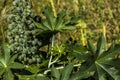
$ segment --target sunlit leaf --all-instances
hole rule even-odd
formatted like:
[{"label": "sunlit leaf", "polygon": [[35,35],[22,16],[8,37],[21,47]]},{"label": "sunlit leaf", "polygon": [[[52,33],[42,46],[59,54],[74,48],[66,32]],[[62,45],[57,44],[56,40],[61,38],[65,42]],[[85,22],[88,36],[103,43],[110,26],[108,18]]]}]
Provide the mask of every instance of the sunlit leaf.
[{"label": "sunlit leaf", "polygon": [[53,35],[59,32],[61,32],[67,30],[72,30],[76,29],[73,25],[69,24],[71,23],[70,20],[72,19],[65,20],[64,17],[66,14],[66,12],[65,11],[61,11],[58,15],[57,18],[55,17],[54,16],[53,10],[52,10],[51,6],[46,6],[44,10],[43,11],[43,15],[47,18],[45,19],[44,19],[40,22],[42,23],[38,23],[34,21],[33,21],[37,27],[37,28],[41,29],[42,32],[40,33],[49,33],[47,32],[51,33],[55,33]]}]

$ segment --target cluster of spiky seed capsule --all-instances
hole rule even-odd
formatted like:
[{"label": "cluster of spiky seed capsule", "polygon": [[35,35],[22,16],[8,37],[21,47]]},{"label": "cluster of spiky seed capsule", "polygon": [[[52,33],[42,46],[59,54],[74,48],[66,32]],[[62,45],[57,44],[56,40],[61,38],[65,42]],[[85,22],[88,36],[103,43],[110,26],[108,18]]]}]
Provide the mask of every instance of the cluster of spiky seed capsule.
[{"label": "cluster of spiky seed capsule", "polygon": [[36,35],[35,26],[32,20],[30,19],[35,16],[34,15],[31,9],[32,7],[31,2],[30,4],[29,0],[13,0],[13,4],[11,8],[11,13],[8,17],[9,27],[8,25],[7,35],[8,41],[10,45],[10,48],[11,54],[18,54],[18,60],[24,62],[28,64],[36,63],[40,63],[41,61],[42,56],[39,54],[37,54],[39,50],[38,51],[40,44],[41,46],[41,42],[36,38],[35,33]]}]

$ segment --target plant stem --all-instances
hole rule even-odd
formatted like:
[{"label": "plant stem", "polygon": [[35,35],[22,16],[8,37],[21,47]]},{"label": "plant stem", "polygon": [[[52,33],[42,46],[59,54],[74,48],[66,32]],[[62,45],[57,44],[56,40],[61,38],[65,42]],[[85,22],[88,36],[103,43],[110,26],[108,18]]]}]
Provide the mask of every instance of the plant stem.
[{"label": "plant stem", "polygon": [[52,40],[52,49],[54,46],[55,35],[53,33]]},{"label": "plant stem", "polygon": [[[50,66],[54,63],[50,61],[52,61],[52,57],[53,51],[51,51],[50,54],[51,55],[50,58],[48,66],[49,69],[50,67]],[[53,33],[52,40],[52,44],[51,42],[52,46],[51,45],[52,49],[53,50],[54,45],[55,35]]]},{"label": "plant stem", "polygon": [[[45,69],[44,74],[46,74],[52,70],[50,69],[46,70]],[[56,67],[57,70],[65,68],[63,67],[65,66],[63,66]],[[78,64],[74,65],[74,67],[77,67],[81,65],[82,64]]]}]

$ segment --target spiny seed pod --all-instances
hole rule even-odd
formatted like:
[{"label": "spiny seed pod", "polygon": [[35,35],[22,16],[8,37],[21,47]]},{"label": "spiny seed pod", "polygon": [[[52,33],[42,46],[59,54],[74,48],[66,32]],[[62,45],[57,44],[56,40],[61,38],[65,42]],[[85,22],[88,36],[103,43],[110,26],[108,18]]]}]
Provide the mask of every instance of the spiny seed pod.
[{"label": "spiny seed pod", "polygon": [[34,15],[31,9],[32,9],[32,6],[30,2],[28,1],[30,0],[13,0],[13,5],[10,10],[11,10],[11,14],[9,15],[7,21],[8,19],[9,24],[7,32],[7,35],[8,41],[11,47],[10,46],[10,50],[11,54],[18,54],[18,60],[22,62],[24,62],[28,64],[36,63],[40,62],[41,58],[42,57],[35,57],[39,55],[37,53],[39,50],[39,46],[41,46],[41,42],[39,42],[39,41],[35,36],[36,33],[35,28],[36,28],[34,23],[33,22],[31,18],[35,16]]}]

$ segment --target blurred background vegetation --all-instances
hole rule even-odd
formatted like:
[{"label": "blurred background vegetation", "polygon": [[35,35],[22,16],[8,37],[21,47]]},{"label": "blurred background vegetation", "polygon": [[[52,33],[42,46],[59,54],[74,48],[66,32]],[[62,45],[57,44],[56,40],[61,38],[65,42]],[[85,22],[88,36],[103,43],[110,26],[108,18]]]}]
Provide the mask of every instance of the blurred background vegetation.
[{"label": "blurred background vegetation", "polygon": [[[120,30],[119,32],[120,24],[120,7],[120,0],[30,0],[33,6],[33,10],[35,15],[39,15],[39,16],[43,17],[42,12],[45,6],[47,5],[51,5],[53,9],[55,17],[56,15],[56,14],[62,10],[65,10],[67,13],[67,17],[79,17],[79,21],[75,22],[77,23],[76,28],[77,26],[77,29],[71,32],[65,32],[62,34],[60,34],[58,35],[60,40],[64,42],[66,40],[70,37],[72,37],[73,40],[77,40],[77,42],[79,42],[84,45],[86,45],[86,40],[89,39],[95,42],[95,44],[98,37],[99,37],[99,33],[103,32],[105,37],[108,44],[113,42],[118,43],[120,43]],[[12,3],[12,0],[0,0],[0,42],[4,39],[5,41],[5,31],[7,28],[7,17],[9,14],[9,9]]]}]

